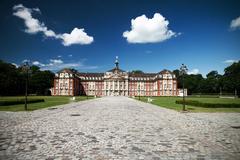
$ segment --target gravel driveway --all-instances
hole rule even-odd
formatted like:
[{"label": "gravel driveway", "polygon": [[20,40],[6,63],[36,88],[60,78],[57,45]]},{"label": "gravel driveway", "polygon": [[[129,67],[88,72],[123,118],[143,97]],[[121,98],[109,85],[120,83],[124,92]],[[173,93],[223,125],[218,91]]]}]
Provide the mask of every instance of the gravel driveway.
[{"label": "gravel driveway", "polygon": [[240,113],[181,113],[134,100],[126,97],[104,97],[97,99],[63,105],[54,109],[44,109],[31,112],[0,112],[0,159],[21,159],[25,160],[32,159],[92,159],[97,160],[120,159],[126,159],[130,160],[137,159],[155,160],[160,159],[240,159]]}]

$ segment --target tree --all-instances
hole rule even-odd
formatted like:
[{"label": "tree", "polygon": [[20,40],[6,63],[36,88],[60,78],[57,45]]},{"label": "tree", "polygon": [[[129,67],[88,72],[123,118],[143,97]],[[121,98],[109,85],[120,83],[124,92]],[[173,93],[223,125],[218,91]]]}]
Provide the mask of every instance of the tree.
[{"label": "tree", "polygon": [[237,62],[236,62],[226,68],[225,68],[224,72],[225,72],[223,76],[223,82],[224,90],[231,92],[237,91],[238,95],[240,95],[240,66],[240,61],[239,61]]},{"label": "tree", "polygon": [[15,95],[22,94],[24,93],[22,89],[21,85],[23,82],[22,77],[18,71],[15,65],[9,64],[11,63],[6,63],[1,60],[0,61],[0,94],[1,96],[6,95]]},{"label": "tree", "polygon": [[213,71],[209,72],[206,76],[208,78],[204,79],[202,86],[202,92],[205,93],[219,93],[221,85],[221,80],[222,76],[220,74],[219,75],[217,71]]},{"label": "tree", "polygon": [[[21,66],[17,68],[13,65],[9,63],[6,63],[1,60],[0,61],[0,94],[1,96],[12,95],[24,95],[25,91],[26,74]],[[55,74],[50,71],[41,71],[39,67],[37,66],[31,66],[30,70],[29,79],[29,88],[28,86],[29,93],[34,94],[45,95],[49,89],[53,86],[54,75]]]},{"label": "tree", "polygon": [[50,71],[39,71],[31,75],[30,81],[29,81],[31,85],[31,87],[30,87],[32,92],[38,95],[46,95],[49,88],[53,87],[54,73],[53,73]]},{"label": "tree", "polygon": [[192,74],[191,75],[187,75],[185,76],[185,80],[184,82],[189,94],[196,93],[202,92],[201,91],[201,89],[202,85],[201,85],[204,79],[201,74],[195,74],[197,75]]}]

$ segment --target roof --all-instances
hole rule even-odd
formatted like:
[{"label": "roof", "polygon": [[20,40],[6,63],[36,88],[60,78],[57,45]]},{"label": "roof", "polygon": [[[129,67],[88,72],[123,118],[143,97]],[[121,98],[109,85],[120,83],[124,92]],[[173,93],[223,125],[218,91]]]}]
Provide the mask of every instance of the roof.
[{"label": "roof", "polygon": [[114,72],[112,73],[117,72],[125,72],[125,71],[120,69],[116,67],[112,69],[107,71],[108,72]]},{"label": "roof", "polygon": [[154,77],[158,74],[156,73],[134,73],[130,72],[129,75],[129,77]]},{"label": "roof", "polygon": [[[139,77],[140,78],[159,78],[155,76],[158,76],[156,75],[162,74],[171,73],[169,74],[175,75],[174,73],[168,70],[165,69],[163,70],[158,73],[138,73],[128,72],[129,78]],[[65,68],[61,70],[57,73],[63,72],[75,74],[80,77],[104,77],[104,73],[96,73],[82,72],[78,72],[78,71],[74,69]],[[106,72],[114,72],[112,73],[121,72],[126,72],[122,70],[117,67],[116,67]]]},{"label": "roof", "polygon": [[104,75],[104,73],[90,73],[87,72],[83,73],[78,73],[79,76],[90,77],[103,77]]},{"label": "roof", "polygon": [[165,73],[175,74],[169,70],[165,69],[161,71],[160,70],[159,74],[167,74]]},{"label": "roof", "polygon": [[74,69],[66,68],[63,69],[57,72],[58,73],[64,72],[69,73],[73,73],[71,74],[78,73],[78,71]]}]

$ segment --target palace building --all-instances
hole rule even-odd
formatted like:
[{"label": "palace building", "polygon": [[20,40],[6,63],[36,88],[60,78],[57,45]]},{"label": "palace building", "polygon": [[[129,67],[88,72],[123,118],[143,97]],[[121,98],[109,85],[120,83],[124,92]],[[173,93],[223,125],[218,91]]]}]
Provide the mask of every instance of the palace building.
[{"label": "palace building", "polygon": [[178,92],[176,76],[171,71],[167,70],[163,70],[158,73],[149,73],[127,72],[119,68],[119,64],[118,57],[116,57],[115,66],[114,68],[104,73],[85,73],[79,72],[73,69],[63,69],[57,73],[56,73],[54,81],[54,86],[52,89],[52,95],[62,95],[75,96],[80,95],[103,96],[178,96]]}]

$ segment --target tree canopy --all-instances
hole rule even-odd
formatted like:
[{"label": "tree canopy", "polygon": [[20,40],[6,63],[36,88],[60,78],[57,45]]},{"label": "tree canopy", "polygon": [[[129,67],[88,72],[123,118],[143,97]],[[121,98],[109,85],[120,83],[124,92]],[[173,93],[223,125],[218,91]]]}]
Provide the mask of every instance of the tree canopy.
[{"label": "tree canopy", "polygon": [[136,74],[140,74],[145,73],[141,70],[132,70],[131,73]]},{"label": "tree canopy", "polygon": [[[27,75],[26,73],[21,66],[17,68],[16,66],[9,63],[6,63],[1,60],[0,61],[0,89],[1,87],[0,94],[1,96],[10,95],[23,95],[25,92],[25,86]],[[37,66],[32,66],[30,67],[29,76],[29,85],[28,90],[30,94],[45,95],[47,94],[49,89],[53,86],[54,73],[50,71],[41,71],[39,67]]]},{"label": "tree canopy", "polygon": [[[221,75],[215,70],[211,71],[207,74],[205,79],[201,74],[193,75],[194,74],[186,75],[185,76],[185,86],[188,90],[189,95],[190,94],[197,93],[209,94],[207,93],[216,93],[225,92],[234,94],[236,90],[238,95],[240,95],[240,94],[240,61],[238,62],[233,64],[225,68],[224,73],[225,74]],[[176,75],[178,82],[178,87],[182,89],[182,76],[179,75],[179,70],[175,70],[172,72]]]}]

